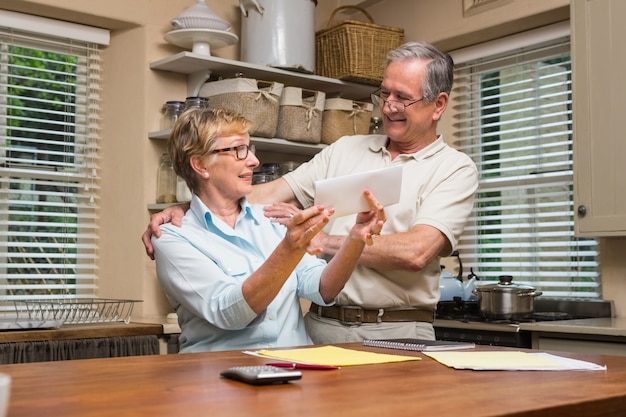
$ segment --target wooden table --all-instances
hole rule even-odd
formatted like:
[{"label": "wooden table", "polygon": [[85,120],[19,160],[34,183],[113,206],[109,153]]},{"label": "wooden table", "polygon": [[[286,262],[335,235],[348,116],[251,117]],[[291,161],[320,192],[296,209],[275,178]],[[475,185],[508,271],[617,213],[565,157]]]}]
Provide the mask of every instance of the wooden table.
[{"label": "wooden table", "polygon": [[[146,417],[169,416],[325,416],[484,416],[520,415],[529,416],[622,416],[626,407],[626,357],[558,353],[562,355],[608,365],[608,371],[473,371],[450,369],[418,353],[361,347],[360,343],[341,345],[348,348],[421,356],[423,360],[400,363],[348,367],[330,371],[304,370],[302,380],[282,385],[256,387],[220,378],[219,373],[227,367],[266,363],[264,359],[245,355],[238,351],[195,354],[183,354],[35,363],[0,366],[0,371],[14,377],[8,417],[79,416],[137,416]],[[507,348],[478,346],[476,350],[503,350]]]}]

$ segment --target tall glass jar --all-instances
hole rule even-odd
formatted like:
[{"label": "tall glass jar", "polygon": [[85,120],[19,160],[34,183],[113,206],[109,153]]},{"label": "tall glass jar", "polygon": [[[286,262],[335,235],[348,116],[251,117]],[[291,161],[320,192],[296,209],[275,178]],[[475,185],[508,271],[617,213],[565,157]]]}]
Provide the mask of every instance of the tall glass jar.
[{"label": "tall glass jar", "polygon": [[161,158],[157,176],[157,203],[173,203],[177,202],[176,195],[177,176],[176,175],[169,154],[164,153]]}]

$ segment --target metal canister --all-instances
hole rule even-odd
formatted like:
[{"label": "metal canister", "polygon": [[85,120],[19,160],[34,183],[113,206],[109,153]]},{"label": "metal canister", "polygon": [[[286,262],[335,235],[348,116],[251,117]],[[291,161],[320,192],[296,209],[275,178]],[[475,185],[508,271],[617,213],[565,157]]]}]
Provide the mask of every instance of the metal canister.
[{"label": "metal canister", "polygon": [[382,120],[380,117],[372,117],[370,122],[369,133],[370,134],[383,134],[384,130],[383,131]]}]

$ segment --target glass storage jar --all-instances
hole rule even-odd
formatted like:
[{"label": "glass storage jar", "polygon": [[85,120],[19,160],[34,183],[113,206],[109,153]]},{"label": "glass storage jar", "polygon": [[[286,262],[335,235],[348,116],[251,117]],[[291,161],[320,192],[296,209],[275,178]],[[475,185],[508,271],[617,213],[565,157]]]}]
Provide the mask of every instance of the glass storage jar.
[{"label": "glass storage jar", "polygon": [[167,101],[162,107],[161,111],[162,115],[161,122],[161,130],[172,129],[183,109],[184,109],[185,103],[181,101]]},{"label": "glass storage jar", "polygon": [[177,176],[176,198],[177,202],[183,202],[190,201],[192,196],[191,197],[191,192],[185,181],[181,178]]},{"label": "glass storage jar", "polygon": [[157,203],[173,203],[177,202],[176,197],[177,176],[176,175],[169,154],[164,153],[161,158],[157,176]]},{"label": "glass storage jar", "polygon": [[201,108],[199,109],[206,108],[208,105],[208,99],[205,97],[193,96],[191,96],[186,98],[185,103],[184,110],[187,110],[191,108]]}]

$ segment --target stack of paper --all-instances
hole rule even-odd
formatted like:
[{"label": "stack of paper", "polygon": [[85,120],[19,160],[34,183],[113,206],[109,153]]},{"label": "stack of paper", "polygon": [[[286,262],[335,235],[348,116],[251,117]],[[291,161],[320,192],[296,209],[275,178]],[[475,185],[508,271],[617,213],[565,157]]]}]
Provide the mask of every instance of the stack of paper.
[{"label": "stack of paper", "polygon": [[606,366],[602,366],[595,364],[578,360],[571,359],[546,353],[534,353],[515,351],[508,351],[452,352],[424,352],[425,355],[449,367],[456,369],[487,370],[540,370],[544,371],[551,370],[606,370]]},{"label": "stack of paper", "polygon": [[[607,370],[606,366],[540,352],[502,351],[443,351],[439,352],[422,352],[422,353],[446,366],[456,369],[485,370],[556,371],[563,370]],[[348,349],[334,346],[322,346],[309,348],[274,350],[245,351],[244,353],[262,357],[283,360],[293,363],[338,366],[364,365],[421,360],[421,357],[393,355]]]},{"label": "stack of paper", "polygon": [[271,358],[284,360],[296,363],[301,363],[323,365],[343,366],[362,365],[386,363],[422,360],[418,357],[393,355],[362,351],[348,349],[332,346],[321,346],[323,347],[305,348],[286,350],[261,350],[253,352],[244,352],[246,353]]}]

